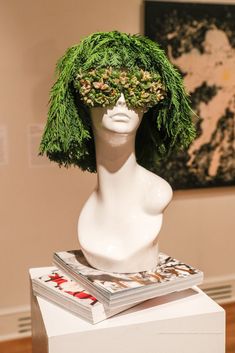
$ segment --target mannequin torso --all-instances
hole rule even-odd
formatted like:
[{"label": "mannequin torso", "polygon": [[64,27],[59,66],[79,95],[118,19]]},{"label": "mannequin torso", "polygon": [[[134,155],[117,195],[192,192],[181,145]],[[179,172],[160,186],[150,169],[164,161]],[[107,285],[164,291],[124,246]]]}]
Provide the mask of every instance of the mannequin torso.
[{"label": "mannequin torso", "polygon": [[155,267],[157,263],[158,255],[157,237],[162,224],[163,211],[170,201],[172,193],[169,184],[161,178],[149,172],[140,166],[137,166],[137,174],[128,191],[121,193],[114,187],[113,193],[110,193],[109,198],[102,202],[98,187],[92,194],[84,206],[79,219],[78,231],[80,244],[88,261],[92,266],[106,271],[119,272],[136,272],[149,270]]}]

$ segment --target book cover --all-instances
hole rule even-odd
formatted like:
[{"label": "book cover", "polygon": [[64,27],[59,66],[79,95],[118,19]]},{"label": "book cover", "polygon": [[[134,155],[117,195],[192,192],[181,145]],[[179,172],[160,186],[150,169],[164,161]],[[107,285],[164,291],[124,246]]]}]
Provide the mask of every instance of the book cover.
[{"label": "book cover", "polygon": [[183,290],[202,283],[203,278],[203,274],[200,270],[196,269],[189,265],[162,253],[159,254],[159,262],[155,270],[136,273],[126,274],[113,273],[101,271],[93,268],[88,264],[81,250],[68,251],[58,252],[54,254],[54,263],[72,277],[77,280],[103,303],[108,306],[115,306],[134,303],[170,293],[174,291]]},{"label": "book cover", "polygon": [[122,306],[120,309],[112,310],[105,308],[103,304],[101,303],[82,286],[77,282],[72,279],[60,270],[55,267],[44,267],[40,268],[29,269],[32,282],[33,293],[42,297],[58,305],[89,322],[94,324],[104,320],[126,309],[130,308],[130,305],[124,308]]}]

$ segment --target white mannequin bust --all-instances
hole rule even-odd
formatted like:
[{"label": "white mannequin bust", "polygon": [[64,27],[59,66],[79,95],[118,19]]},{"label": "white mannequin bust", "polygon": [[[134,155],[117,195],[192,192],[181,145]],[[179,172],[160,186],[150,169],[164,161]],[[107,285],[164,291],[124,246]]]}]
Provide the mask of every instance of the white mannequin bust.
[{"label": "white mannequin bust", "polygon": [[92,108],[91,115],[96,151],[97,175],[97,186],[83,207],[78,222],[78,236],[81,248],[90,265],[101,270],[121,273],[147,271],[152,269],[158,264],[158,235],[162,225],[163,212],[172,198],[172,190],[170,186],[165,180],[137,164],[135,153],[135,136],[143,115],[143,110],[127,108],[123,93],[113,108]]}]

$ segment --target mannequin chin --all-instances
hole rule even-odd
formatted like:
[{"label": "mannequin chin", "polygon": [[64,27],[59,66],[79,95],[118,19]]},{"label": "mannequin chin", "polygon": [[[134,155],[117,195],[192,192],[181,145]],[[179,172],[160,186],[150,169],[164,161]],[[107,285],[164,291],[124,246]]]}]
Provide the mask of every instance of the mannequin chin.
[{"label": "mannequin chin", "polygon": [[95,140],[97,169],[98,178],[97,187],[92,193],[82,209],[78,222],[78,236],[82,251],[90,265],[101,270],[121,273],[145,271],[153,269],[158,264],[158,235],[162,224],[163,212],[172,198],[172,189],[166,181],[137,164],[135,154],[135,135],[143,116],[143,110],[128,108],[123,93],[113,108],[95,108],[91,110],[93,131]]}]

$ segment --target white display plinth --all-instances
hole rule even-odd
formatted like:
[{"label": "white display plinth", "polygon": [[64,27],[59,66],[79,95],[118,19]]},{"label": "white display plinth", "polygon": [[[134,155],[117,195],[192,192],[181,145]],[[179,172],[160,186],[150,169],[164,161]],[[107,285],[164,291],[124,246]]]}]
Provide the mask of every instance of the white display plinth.
[{"label": "white display plinth", "polygon": [[106,353],[225,353],[225,314],[222,308],[195,286],[193,289],[173,293],[167,296],[155,298],[130,309],[98,324],[94,325],[88,323],[51,303],[32,295],[32,322],[33,344],[33,353],[95,353],[99,352]]}]

